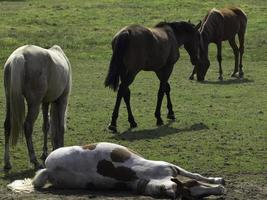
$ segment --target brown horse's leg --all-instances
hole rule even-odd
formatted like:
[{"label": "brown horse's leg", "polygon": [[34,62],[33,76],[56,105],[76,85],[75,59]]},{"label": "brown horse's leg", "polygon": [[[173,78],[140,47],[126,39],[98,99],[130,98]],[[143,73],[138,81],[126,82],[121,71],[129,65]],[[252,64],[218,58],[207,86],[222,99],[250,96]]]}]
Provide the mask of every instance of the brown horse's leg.
[{"label": "brown horse's leg", "polygon": [[157,99],[157,104],[155,112],[155,116],[157,120],[157,126],[159,126],[163,125],[163,121],[161,117],[161,108],[162,102],[164,95],[166,84],[167,83],[162,81],[161,80],[160,85],[158,92]]},{"label": "brown horse's leg", "polygon": [[242,60],[244,51],[244,39],[245,31],[242,32],[238,33],[240,47],[239,48],[240,55],[239,70],[239,77],[242,78],[244,74],[243,71],[242,67],[243,68]]},{"label": "brown horse's leg", "polygon": [[33,163],[35,167],[35,169],[38,169],[42,167],[38,162],[36,158],[34,149],[32,139],[33,126],[37,118],[39,111],[39,107],[40,103],[28,103],[28,111],[24,125],[24,132],[25,136],[29,155],[31,163]]},{"label": "brown horse's leg", "polygon": [[123,98],[124,96],[124,99],[126,106],[128,114],[128,120],[130,124],[130,127],[133,128],[137,127],[137,123],[136,123],[134,118],[132,112],[130,104],[130,90],[128,86],[127,87],[125,90]]},{"label": "brown horse's leg", "polygon": [[167,98],[167,105],[168,111],[167,118],[173,120],[175,119],[175,115],[174,114],[172,105],[170,95],[170,91],[171,89],[169,84],[167,81],[166,85],[166,89],[165,91]]},{"label": "brown horse's leg", "polygon": [[222,62],[221,50],[222,48],[222,43],[220,40],[217,44],[217,60],[219,64],[219,75],[218,79],[220,80],[224,80],[223,79],[222,73],[223,74],[221,62]]},{"label": "brown horse's leg", "polygon": [[189,80],[194,80],[194,76],[196,73],[196,66],[194,66],[194,68],[189,78]]},{"label": "brown horse's leg", "polygon": [[233,50],[235,58],[235,66],[234,71],[231,76],[234,77],[236,77],[236,73],[238,72],[238,56],[239,52],[238,54],[238,49],[237,45],[235,41],[235,38],[231,38],[233,39],[228,40],[230,45]]},{"label": "brown horse's leg", "polygon": [[43,124],[42,128],[44,136],[43,149],[43,154],[42,152],[41,158],[43,161],[44,162],[48,154],[47,141],[47,136],[49,129],[49,118],[48,113],[49,107],[49,103],[44,103],[42,104],[43,120]]},{"label": "brown horse's leg", "polygon": [[11,168],[9,152],[9,142],[11,126],[10,125],[10,105],[9,98],[7,95],[6,100],[6,118],[4,123],[5,135],[5,145],[4,162],[4,170],[10,170]]},{"label": "brown horse's leg", "polygon": [[117,127],[116,129],[117,125],[116,122],[117,120],[120,106],[121,100],[123,96],[123,87],[121,85],[123,84],[120,84],[119,89],[117,93],[116,103],[115,104],[112,115],[112,119],[110,125],[109,124],[108,129],[112,131],[117,132]]}]

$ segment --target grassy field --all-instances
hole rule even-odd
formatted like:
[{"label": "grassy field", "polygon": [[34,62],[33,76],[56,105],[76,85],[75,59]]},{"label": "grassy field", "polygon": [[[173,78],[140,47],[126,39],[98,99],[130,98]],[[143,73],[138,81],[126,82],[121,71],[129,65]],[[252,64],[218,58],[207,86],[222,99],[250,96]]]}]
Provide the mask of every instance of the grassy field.
[{"label": "grassy field", "polygon": [[[177,164],[189,170],[212,176],[221,176],[226,178],[228,192],[225,199],[267,199],[267,50],[267,3],[263,0],[222,1],[194,0],[185,0],[181,1],[167,0],[144,1],[140,0],[102,0],[98,1],[88,0],[4,1],[0,0],[0,62],[2,66],[9,55],[18,47],[25,44],[32,44],[47,47],[57,44],[63,48],[72,63],[73,77],[73,86],[69,104],[65,145],[75,145],[103,141],[113,142],[128,146],[150,159],[163,160]],[[215,46],[210,45],[210,54],[211,66],[206,77],[207,81],[202,84],[188,79],[192,69],[189,58],[184,49],[180,49],[181,57],[176,65],[170,80],[174,110],[177,119],[173,123],[166,120],[166,101],[163,102],[162,112],[165,122],[165,126],[157,127],[154,112],[158,87],[158,81],[154,73],[148,72],[141,72],[136,78],[131,87],[132,95],[132,109],[139,127],[129,132],[125,105],[122,104],[118,121],[119,133],[113,134],[106,130],[110,119],[116,95],[113,91],[104,88],[103,83],[111,55],[111,40],[114,34],[121,28],[130,24],[142,24],[151,27],[160,21],[185,20],[191,19],[195,24],[206,14],[207,10],[213,7],[219,8],[227,5],[238,5],[248,14],[248,25],[245,44],[244,65],[245,78],[241,80],[231,79],[230,75],[233,70],[234,60],[232,51],[227,43],[223,43],[223,59],[224,81],[217,81],[218,73]],[[40,192],[28,195],[21,195],[13,194],[6,189],[6,185],[13,180],[33,176],[34,172],[28,160],[25,141],[21,140],[18,146],[11,150],[13,169],[7,174],[0,170],[0,199],[85,199],[89,198],[110,199],[116,199],[120,197],[126,199],[135,199],[136,197],[126,194],[120,194],[60,191]],[[37,154],[41,155],[42,144],[41,117],[39,117],[34,129],[34,142]],[[1,87],[0,94],[0,124],[4,123],[5,105],[3,83],[3,76],[0,76]],[[3,158],[4,131],[1,125],[0,143],[1,147],[0,158]]]}]

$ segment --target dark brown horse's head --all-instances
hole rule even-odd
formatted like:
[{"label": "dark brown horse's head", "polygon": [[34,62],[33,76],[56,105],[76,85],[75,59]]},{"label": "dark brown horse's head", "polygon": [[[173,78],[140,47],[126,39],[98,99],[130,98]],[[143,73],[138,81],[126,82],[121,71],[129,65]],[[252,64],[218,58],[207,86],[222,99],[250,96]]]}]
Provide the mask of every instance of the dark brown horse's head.
[{"label": "dark brown horse's head", "polygon": [[199,56],[199,49],[200,35],[198,30],[200,26],[201,23],[195,26],[195,25],[189,22],[181,21],[179,22],[174,22],[170,23],[170,25],[174,31],[179,37],[180,38],[184,39],[183,40],[184,47],[190,56],[191,63],[194,65],[196,65],[198,64]]},{"label": "dark brown horse's head", "polygon": [[200,81],[204,81],[205,77],[205,76],[210,65],[210,62],[208,58],[208,41],[207,43],[205,34],[201,34],[200,37],[199,50],[199,61],[197,65],[196,66],[197,80]]}]

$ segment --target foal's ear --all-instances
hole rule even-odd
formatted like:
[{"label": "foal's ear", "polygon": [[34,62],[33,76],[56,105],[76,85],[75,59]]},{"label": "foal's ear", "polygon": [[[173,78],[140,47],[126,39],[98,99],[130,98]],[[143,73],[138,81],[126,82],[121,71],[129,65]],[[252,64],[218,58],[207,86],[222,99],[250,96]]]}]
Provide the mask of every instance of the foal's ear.
[{"label": "foal's ear", "polygon": [[201,24],[201,19],[200,22],[195,26],[195,30],[198,30],[200,28]]}]

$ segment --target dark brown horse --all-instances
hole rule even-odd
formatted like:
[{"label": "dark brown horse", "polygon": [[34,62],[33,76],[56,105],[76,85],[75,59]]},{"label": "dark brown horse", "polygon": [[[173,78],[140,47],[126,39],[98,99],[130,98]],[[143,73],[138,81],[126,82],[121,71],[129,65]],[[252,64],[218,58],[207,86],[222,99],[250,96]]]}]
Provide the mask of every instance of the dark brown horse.
[{"label": "dark brown horse", "polygon": [[[234,70],[231,76],[236,77],[242,78],[244,74],[243,69],[242,59],[244,51],[244,38],[246,30],[247,21],[247,17],[245,13],[240,8],[234,7],[229,7],[218,10],[213,8],[208,13],[203,20],[200,29],[200,45],[201,49],[200,54],[201,59],[200,60],[199,67],[195,67],[189,79],[194,79],[194,74],[197,73],[197,78],[199,81],[203,81],[210,64],[208,57],[208,45],[211,43],[215,43],[217,46],[217,58],[219,65],[219,75],[218,79],[222,80],[223,78],[222,74],[223,74],[221,62],[222,62],[221,50],[222,46],[222,41],[228,40],[231,47],[232,47],[235,57],[235,65]],[[239,43],[239,49],[235,41],[236,34],[238,35]]]},{"label": "dark brown horse", "polygon": [[[130,93],[129,86],[133,81],[138,72],[142,70],[155,72],[160,81],[160,86],[158,92],[157,106],[156,107],[155,116],[157,119],[157,125],[162,125],[163,121],[160,113],[162,101],[165,93],[167,97],[168,118],[171,119],[176,119],[175,118],[170,97],[170,87],[168,80],[172,72],[174,65],[179,58],[179,52],[178,48],[183,45],[189,54],[193,65],[197,65],[198,57],[199,34],[197,30],[200,27],[199,23],[196,27],[192,24],[188,22],[173,22],[169,23],[165,22],[161,22],[153,28],[148,28],[138,25],[132,25],[124,28],[116,34],[112,41],[113,54],[111,59],[108,73],[104,84],[115,90],[119,87],[116,101],[112,116],[111,124],[109,126],[110,130],[116,131],[116,125],[121,99],[124,98],[128,113],[128,119],[131,128],[137,127],[137,123],[135,121],[131,110],[130,101]],[[119,86],[119,80],[121,81]]]}]

